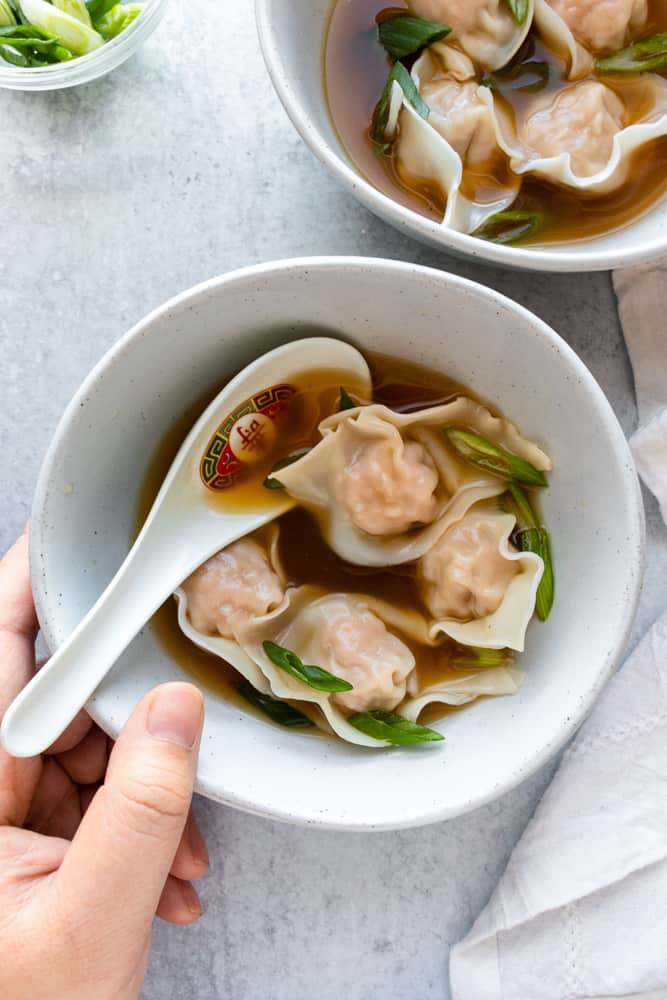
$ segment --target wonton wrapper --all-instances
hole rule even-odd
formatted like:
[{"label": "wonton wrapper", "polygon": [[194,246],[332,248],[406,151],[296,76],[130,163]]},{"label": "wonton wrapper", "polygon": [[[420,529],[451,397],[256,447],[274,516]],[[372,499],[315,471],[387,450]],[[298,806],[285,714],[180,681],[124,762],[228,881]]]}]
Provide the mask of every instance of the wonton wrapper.
[{"label": "wonton wrapper", "polygon": [[430,704],[445,704],[453,706],[460,706],[475,701],[478,697],[513,695],[519,690],[523,676],[522,672],[516,668],[494,667],[463,673],[458,677],[451,678],[408,697],[400,709],[400,714],[412,721],[416,721],[424,708]]},{"label": "wonton wrapper", "polygon": [[[643,88],[643,102],[651,108],[639,121],[616,132],[613,138],[611,154],[605,168],[587,176],[574,174],[569,151],[548,157],[542,157],[523,143],[514,125],[489,88],[480,88],[480,98],[495,110],[496,135],[499,145],[509,156],[511,169],[519,175],[534,174],[550,182],[594,194],[602,194],[612,191],[625,181],[632,155],[638,148],[655,139],[667,135],[667,80],[655,74],[642,74],[639,79],[620,82],[614,91],[623,100],[623,90]],[[539,108],[544,100],[557,94],[536,96],[534,106]],[[568,86],[582,86],[582,82]]]},{"label": "wonton wrapper", "polygon": [[524,648],[526,631],[534,612],[537,589],[543,574],[544,567],[543,560],[535,553],[518,551],[509,545],[509,539],[517,521],[513,515],[489,510],[480,515],[493,531],[498,551],[504,559],[518,564],[519,570],[509,583],[499,607],[491,614],[464,622],[452,618],[432,621],[429,628],[429,638],[435,642],[442,633],[461,645],[495,649],[508,648],[522,652]]},{"label": "wonton wrapper", "polygon": [[[519,180],[512,189],[499,189],[498,196],[493,202],[479,203],[472,202],[462,194],[460,189],[463,177],[463,162],[460,155],[435,127],[417,113],[406,98],[399,83],[393,82],[391,92],[386,137],[391,140],[398,133],[396,145],[399,168],[410,176],[434,183],[446,196],[446,205],[441,225],[466,233],[472,233],[492,215],[509,207],[518,193]],[[475,76],[473,64],[461,53],[446,46],[436,44],[422,54],[412,69],[412,76],[419,90],[444,68],[448,76],[454,81],[465,82]]]},{"label": "wonton wrapper", "polygon": [[[551,460],[537,446],[521,436],[516,427],[505,419],[495,417],[484,407],[465,397],[460,397],[450,403],[409,414],[399,414],[377,403],[330,416],[319,425],[323,439],[304,457],[275,475],[293,497],[316,517],[324,538],[335,553],[351,564],[384,567],[416,560],[426,553],[452,524],[460,520],[473,504],[506,492],[506,482],[460,459],[443,434],[443,428],[455,426],[468,427],[543,471],[551,470]],[[404,440],[415,440],[424,446],[434,462],[441,478],[437,496],[440,508],[435,521],[401,535],[375,536],[362,531],[351,522],[342,500],[344,468],[357,447],[365,443],[396,438],[396,429]]]}]

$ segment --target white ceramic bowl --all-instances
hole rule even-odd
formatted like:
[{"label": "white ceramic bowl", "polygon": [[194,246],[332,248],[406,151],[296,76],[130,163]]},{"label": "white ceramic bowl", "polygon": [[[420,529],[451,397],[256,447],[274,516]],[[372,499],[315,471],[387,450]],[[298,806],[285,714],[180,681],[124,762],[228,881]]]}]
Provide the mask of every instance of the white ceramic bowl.
[{"label": "white ceramic bowl", "polygon": [[552,271],[606,270],[654,259],[667,253],[667,203],[665,199],[648,214],[632,224],[613,233],[567,246],[553,246],[548,249],[496,245],[443,227],[394,201],[366,180],[344,150],[329,116],[323,82],[323,48],[333,0],[255,0],[258,31],[265,60],[276,91],[293,123],[311,150],[353,196],[384,220],[416,238],[457,255],[517,268]]},{"label": "white ceramic bowl", "polygon": [[[643,519],[639,490],[626,440],[602,391],[574,352],[537,317],[493,291],[448,274],[403,263],[359,258],[316,258],[256,266],[209,281],[171,300],[127,333],[90,374],[64,414],[41,471],[33,509],[31,548],[33,582],[40,621],[50,648],[58,645],[94,602],[128,551],[139,487],[153,451],[170,424],[204,392],[272,346],[317,332],[339,335],[365,349],[378,350],[443,370],[500,406],[527,435],[545,443],[556,464],[543,509],[552,532],[557,586],[556,604],[547,624],[531,624],[523,663],[528,675],[518,696],[480,702],[442,723],[446,743],[415,750],[370,751],[275,728],[208,693],[198,780],[199,792],[242,809],[285,820],[355,830],[412,826],[461,814],[510,789],[542,764],[571,735],[592,704],[621,654],[637,602],[642,561]],[[115,736],[140,697],[156,683],[183,676],[146,627],[90,702],[89,710],[105,730]]]},{"label": "white ceramic bowl", "polygon": [[167,0],[145,0],[145,9],[124,31],[94,51],[66,62],[35,68],[20,68],[12,66],[0,59],[0,88],[23,91],[49,91],[63,89],[90,82],[110,72],[124,62],[140,48],[157,27],[163,15]]}]

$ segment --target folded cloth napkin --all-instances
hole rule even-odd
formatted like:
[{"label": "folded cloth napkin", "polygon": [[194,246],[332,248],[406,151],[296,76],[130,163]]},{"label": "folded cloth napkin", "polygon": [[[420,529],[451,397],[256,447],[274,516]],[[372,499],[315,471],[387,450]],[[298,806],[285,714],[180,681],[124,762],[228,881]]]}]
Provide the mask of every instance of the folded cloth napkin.
[{"label": "folded cloth napkin", "polygon": [[[453,1000],[667,1000],[667,613],[650,631],[604,693],[563,758],[558,771],[515,850],[495,892],[466,938],[451,950],[450,977]],[[630,442],[640,475],[658,498],[665,521],[667,514],[667,263],[653,268],[635,268],[614,275],[620,313],[635,375],[640,426]]]}]

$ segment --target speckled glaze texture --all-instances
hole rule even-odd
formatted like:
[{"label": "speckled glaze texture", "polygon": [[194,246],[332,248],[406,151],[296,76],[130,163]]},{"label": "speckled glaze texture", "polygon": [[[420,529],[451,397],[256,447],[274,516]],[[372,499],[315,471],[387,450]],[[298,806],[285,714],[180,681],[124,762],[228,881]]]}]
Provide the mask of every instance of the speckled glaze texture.
[{"label": "speckled glaze texture", "polygon": [[329,115],[322,80],[322,52],[333,0],[255,0],[259,36],[267,66],[277,92],[295,127],[315,155],[346,189],[365,206],[400,230],[428,244],[448,249],[450,253],[501,264],[506,267],[569,272],[608,269],[657,259],[667,252],[667,201],[663,198],[657,206],[627,227],[582,243],[568,246],[553,244],[545,248],[509,247],[478,240],[445,227],[402,206],[376,189],[350,159],[342,145]]},{"label": "speckled glaze texture", "polygon": [[[632,382],[609,279],[601,274],[529,275],[476,266],[416,244],[360,207],[319,167],[291,127],[267,79],[246,4],[233,0],[226,6],[224,54],[209,29],[207,0],[192,0],[188,6],[172,2],[160,28],[139,55],[105,79],[73,91],[47,95],[3,94],[0,192],[5,209],[4,252],[0,261],[0,364],[1,542],[5,549],[27,518],[41,459],[62,411],[91,367],[122,333],[158,304],[206,277],[261,260],[306,254],[355,253],[407,259],[471,277],[496,288],[538,313],[577,351],[599,381],[627,434],[637,425]],[[467,816],[415,830],[357,835],[285,826],[197,798],[195,809],[209,841],[212,870],[200,885],[206,913],[197,927],[183,930],[157,922],[143,1000],[340,1000],[374,1000],[381,982],[383,1000],[447,1000],[448,947],[465,933],[490,894],[555,767],[555,758],[513,791]],[[648,549],[642,598],[631,646],[667,604],[667,535],[653,499],[646,494]]]}]

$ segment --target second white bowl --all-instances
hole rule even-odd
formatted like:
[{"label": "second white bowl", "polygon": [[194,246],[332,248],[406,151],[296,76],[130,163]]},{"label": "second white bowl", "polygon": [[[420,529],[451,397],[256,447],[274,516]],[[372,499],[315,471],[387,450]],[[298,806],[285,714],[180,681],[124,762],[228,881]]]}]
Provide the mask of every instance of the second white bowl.
[{"label": "second white bowl", "polygon": [[658,258],[667,253],[667,199],[663,200],[636,222],[609,234],[573,244],[540,248],[496,245],[447,228],[399,204],[381,192],[364,177],[343,149],[329,114],[324,86],[323,51],[333,0],[255,0],[259,37],[267,67],[277,93],[293,123],[310,149],[355,198],[386,221],[421,241],[462,256],[515,268],[566,272],[614,269]]}]

